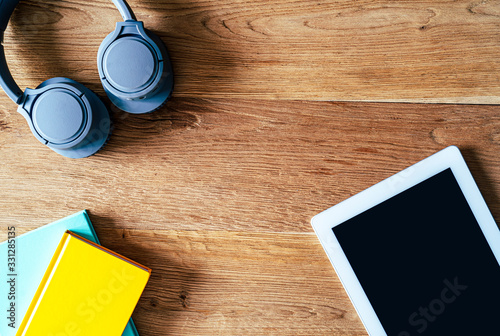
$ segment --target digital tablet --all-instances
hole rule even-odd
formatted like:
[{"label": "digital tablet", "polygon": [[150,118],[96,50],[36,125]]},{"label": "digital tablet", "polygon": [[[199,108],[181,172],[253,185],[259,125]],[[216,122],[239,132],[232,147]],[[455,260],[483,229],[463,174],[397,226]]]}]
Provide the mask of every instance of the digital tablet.
[{"label": "digital tablet", "polygon": [[500,335],[500,232],[464,160],[457,147],[449,147],[439,152],[321,213],[312,219],[312,225],[365,327],[370,335],[408,336],[415,335],[435,336],[452,335]]}]

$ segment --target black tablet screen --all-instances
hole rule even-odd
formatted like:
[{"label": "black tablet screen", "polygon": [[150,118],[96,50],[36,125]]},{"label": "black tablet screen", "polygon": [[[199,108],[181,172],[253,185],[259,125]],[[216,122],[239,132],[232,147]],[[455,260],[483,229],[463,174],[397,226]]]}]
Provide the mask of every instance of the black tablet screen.
[{"label": "black tablet screen", "polygon": [[365,292],[384,328],[389,336],[432,335],[500,335],[500,267],[483,234],[451,170],[448,169],[333,228],[335,234]]}]

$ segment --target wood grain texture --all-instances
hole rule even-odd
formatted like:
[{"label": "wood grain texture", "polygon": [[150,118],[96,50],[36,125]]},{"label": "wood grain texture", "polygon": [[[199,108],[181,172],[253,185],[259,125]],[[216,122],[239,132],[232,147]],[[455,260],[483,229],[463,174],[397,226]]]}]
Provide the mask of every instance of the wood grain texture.
[{"label": "wood grain texture", "polygon": [[115,130],[108,145],[96,155],[84,160],[70,160],[59,156],[43,146],[30,134],[23,118],[2,104],[0,118],[0,238],[5,239],[7,226],[16,225],[20,234],[84,208],[88,209],[103,245],[153,268],[153,276],[134,314],[141,336],[175,335],[367,335],[309,224],[310,217],[452,143],[460,147],[495,217],[500,215],[499,200],[500,173],[498,160],[500,119],[497,106],[441,105],[241,100],[185,99],[176,98],[160,111],[150,115],[134,116],[114,111]]},{"label": "wood grain texture", "polygon": [[[172,55],[176,78],[175,98],[159,111],[146,115],[131,115],[118,111],[105,99],[114,119],[114,132],[105,148],[90,158],[75,161],[61,157],[39,143],[7,97],[0,94],[0,241],[5,240],[7,226],[15,225],[19,234],[87,208],[103,245],[153,268],[152,278],[133,316],[142,335],[367,335],[309,224],[310,217],[449,145],[459,146],[495,218],[500,219],[500,108],[492,105],[453,105],[359,102],[337,102],[342,100],[468,103],[499,103],[500,4],[493,1],[295,1],[234,0],[130,1],[138,17],[165,41]],[[33,87],[54,76],[72,77],[103,96],[95,61],[99,45],[120,17],[109,0],[86,1],[26,0],[18,6],[4,39],[11,70],[22,87]]]},{"label": "wood grain texture", "polygon": [[[255,1],[233,0],[148,1],[130,0],[138,18],[146,21],[146,26],[161,36],[171,52],[176,76],[175,97],[287,99],[467,103],[500,103],[500,6],[498,1],[447,0],[391,1],[364,0],[360,1],[333,0],[323,1]],[[14,15],[5,38],[10,67],[22,87],[35,86],[49,77],[68,76],[89,85],[94,90],[101,92],[96,65],[97,50],[104,37],[111,32],[120,15],[108,0],[89,1],[23,0]]]},{"label": "wood grain texture", "polygon": [[30,134],[23,118],[15,112],[0,115],[2,134],[0,138],[0,199],[9,216],[0,217],[0,226],[13,222],[21,228],[32,228],[85,208],[105,218],[101,224],[108,227],[152,229],[281,232],[311,232],[309,221],[312,216],[441,149],[449,145],[456,145],[461,148],[495,217],[500,219],[500,204],[497,198],[500,193],[500,115],[496,106],[335,103],[324,102],[182,99],[174,99],[162,110],[153,114],[138,116],[115,112],[115,130],[107,146],[96,155],[84,160],[72,160],[61,157],[42,145]]},{"label": "wood grain texture", "polygon": [[[350,302],[315,236],[307,235],[196,231],[99,229],[98,233],[103,239],[103,244],[153,268],[152,275],[133,317],[142,336],[184,335],[366,335],[363,326]],[[92,217],[97,226],[101,221]]]}]

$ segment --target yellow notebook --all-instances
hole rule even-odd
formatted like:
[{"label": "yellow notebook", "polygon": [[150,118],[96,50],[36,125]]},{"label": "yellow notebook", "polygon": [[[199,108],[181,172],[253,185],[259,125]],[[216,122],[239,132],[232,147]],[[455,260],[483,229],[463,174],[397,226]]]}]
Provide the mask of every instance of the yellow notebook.
[{"label": "yellow notebook", "polygon": [[145,287],[151,273],[150,269],[132,261],[68,231],[63,236],[23,320],[15,336],[97,336],[101,335],[112,336],[121,336],[124,329]]}]

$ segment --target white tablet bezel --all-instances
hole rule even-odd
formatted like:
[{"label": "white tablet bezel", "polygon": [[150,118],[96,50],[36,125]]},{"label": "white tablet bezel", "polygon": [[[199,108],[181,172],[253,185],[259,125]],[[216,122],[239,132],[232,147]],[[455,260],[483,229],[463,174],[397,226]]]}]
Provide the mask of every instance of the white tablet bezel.
[{"label": "white tablet bezel", "polygon": [[320,241],[365,327],[370,335],[387,335],[352,268],[334,233],[332,228],[361,213],[412,187],[446,169],[450,168],[462,191],[493,253],[500,265],[500,232],[458,148],[454,146],[450,146],[408,168],[317,215],[310,221]]}]

